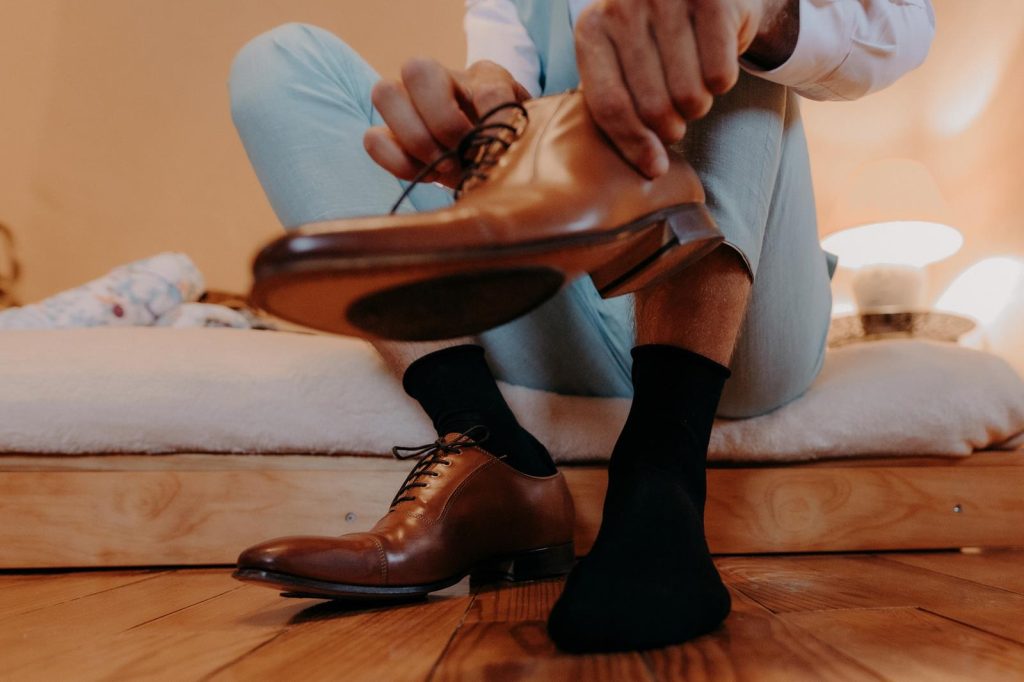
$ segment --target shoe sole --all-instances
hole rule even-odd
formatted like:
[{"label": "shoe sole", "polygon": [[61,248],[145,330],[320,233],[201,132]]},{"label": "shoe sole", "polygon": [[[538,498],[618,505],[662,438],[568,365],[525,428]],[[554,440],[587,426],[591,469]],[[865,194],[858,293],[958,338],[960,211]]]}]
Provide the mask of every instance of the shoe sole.
[{"label": "shoe sole", "polygon": [[[261,253],[254,267],[253,304],[282,318],[309,327],[340,334],[407,341],[426,341],[478,334],[529,313],[555,295],[568,280],[588,273],[599,293],[606,298],[630,293],[656,282],[668,274],[703,257],[724,240],[703,204],[686,204],[660,210],[619,228],[581,235],[569,235],[540,243],[468,249],[459,252],[310,257],[310,242],[320,240],[328,248],[330,235],[301,235],[276,241],[273,257]],[[292,239],[300,245],[291,250]]]},{"label": "shoe sole", "polygon": [[232,577],[240,581],[282,590],[282,596],[300,598],[341,599],[365,601],[405,601],[424,597],[431,593],[454,585],[468,575],[475,581],[490,582],[501,580],[515,582],[560,576],[569,572],[575,560],[574,544],[567,544],[537,549],[485,561],[469,571],[435,582],[416,585],[384,586],[369,586],[326,581],[256,568],[240,568],[233,572]]}]

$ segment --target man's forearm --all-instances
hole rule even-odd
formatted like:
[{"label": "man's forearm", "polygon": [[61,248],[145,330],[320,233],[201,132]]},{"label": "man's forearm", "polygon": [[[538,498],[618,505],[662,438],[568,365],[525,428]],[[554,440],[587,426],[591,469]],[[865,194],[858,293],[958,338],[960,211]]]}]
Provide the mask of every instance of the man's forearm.
[{"label": "man's forearm", "polygon": [[799,16],[800,0],[769,0],[759,28],[757,36],[743,56],[747,60],[763,70],[770,70],[779,67],[789,59],[795,49],[799,33],[800,20]]}]

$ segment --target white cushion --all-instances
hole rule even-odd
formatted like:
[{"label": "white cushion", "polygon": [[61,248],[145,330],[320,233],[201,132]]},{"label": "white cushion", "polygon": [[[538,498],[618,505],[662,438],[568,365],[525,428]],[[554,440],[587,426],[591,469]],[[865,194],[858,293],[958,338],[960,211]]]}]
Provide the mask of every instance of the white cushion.
[{"label": "white cushion", "polygon": [[[75,453],[130,452],[340,453],[389,454],[392,444],[413,445],[434,439],[428,421],[367,343],[353,339],[279,332],[221,329],[100,328],[0,333],[0,452]],[[807,395],[770,414],[749,420],[720,422],[712,438],[713,460],[773,461],[861,455],[963,455],[1001,443],[1024,431],[1024,383],[1006,363],[994,356],[954,346],[914,341],[891,341],[851,346],[829,352],[823,372]],[[502,386],[521,421],[541,439],[561,462],[606,459],[628,410],[628,400],[561,396],[520,387]]]}]

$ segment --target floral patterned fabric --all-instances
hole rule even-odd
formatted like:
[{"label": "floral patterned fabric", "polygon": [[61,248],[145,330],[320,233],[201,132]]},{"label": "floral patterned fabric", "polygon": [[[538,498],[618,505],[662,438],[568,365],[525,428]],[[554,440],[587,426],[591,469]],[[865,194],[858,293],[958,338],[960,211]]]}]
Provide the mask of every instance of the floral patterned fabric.
[{"label": "floral patterned fabric", "polygon": [[119,326],[216,326],[242,328],[251,327],[246,317],[226,307],[194,303],[204,293],[205,285],[204,278],[190,258],[182,253],[168,252],[118,267],[103,277],[34,304],[0,311],[0,330],[50,329]]}]

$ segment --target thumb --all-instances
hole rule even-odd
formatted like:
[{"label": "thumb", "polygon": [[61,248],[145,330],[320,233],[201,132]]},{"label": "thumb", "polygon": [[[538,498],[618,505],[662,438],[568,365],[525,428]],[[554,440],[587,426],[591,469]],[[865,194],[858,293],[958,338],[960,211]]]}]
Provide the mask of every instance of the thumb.
[{"label": "thumb", "polygon": [[[471,112],[477,121],[491,109],[510,102],[521,102],[531,98],[529,92],[504,69],[494,64],[493,68],[474,73],[463,72],[454,76],[459,87],[471,105]],[[512,111],[500,113],[499,118],[511,118]]]}]

